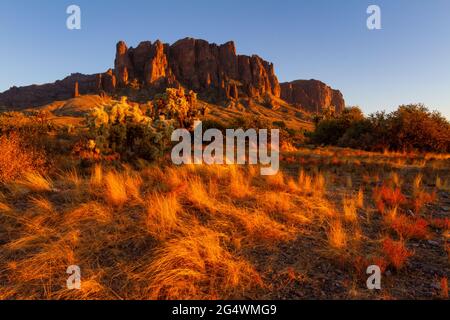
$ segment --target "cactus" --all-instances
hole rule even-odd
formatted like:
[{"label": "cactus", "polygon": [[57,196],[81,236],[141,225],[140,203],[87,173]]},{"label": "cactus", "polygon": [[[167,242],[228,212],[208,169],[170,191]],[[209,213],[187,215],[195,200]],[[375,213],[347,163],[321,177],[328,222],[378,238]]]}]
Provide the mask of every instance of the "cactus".
[{"label": "cactus", "polygon": [[194,120],[202,114],[202,109],[197,107],[197,98],[195,93],[191,91],[186,94],[183,88],[178,89],[168,88],[164,94],[157,95],[146,112],[142,111],[138,105],[128,103],[126,97],[122,97],[120,101],[116,101],[112,105],[97,107],[92,111],[87,120],[92,141],[87,142],[86,149],[99,149],[103,155],[119,154],[122,159],[142,158],[148,160],[153,160],[162,155],[170,145],[170,137],[173,130],[178,127],[188,128],[192,127]]},{"label": "cactus", "polygon": [[205,111],[197,106],[197,94],[191,90],[186,94],[184,89],[180,87],[179,89],[172,88],[168,88],[164,94],[155,95],[154,103],[155,107],[153,116],[166,119],[175,119],[178,123],[178,127],[185,128],[192,128],[193,123],[199,116],[203,115]]}]

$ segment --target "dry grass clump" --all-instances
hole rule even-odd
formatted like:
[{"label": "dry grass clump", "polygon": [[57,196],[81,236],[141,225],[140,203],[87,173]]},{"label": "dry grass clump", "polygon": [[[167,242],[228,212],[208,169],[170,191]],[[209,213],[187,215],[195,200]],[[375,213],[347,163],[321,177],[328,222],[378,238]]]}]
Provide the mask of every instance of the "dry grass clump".
[{"label": "dry grass clump", "polygon": [[251,180],[247,178],[249,177],[245,177],[241,170],[240,170],[233,166],[231,170],[230,171],[230,187],[229,185],[230,191],[230,195],[231,195],[235,198],[245,198],[251,195],[252,193],[250,185]]},{"label": "dry grass clump", "polygon": [[326,185],[325,178],[322,174],[318,173],[314,175],[310,175],[306,173],[303,169],[300,169],[296,183],[293,179],[289,179],[287,183],[288,188],[293,192],[305,195],[321,197],[325,193]]},{"label": "dry grass clump", "polygon": [[427,239],[431,236],[428,228],[428,223],[425,219],[419,218],[409,218],[404,215],[398,215],[396,216],[392,216],[387,219],[387,224],[401,237],[407,239]]},{"label": "dry grass clump", "polygon": [[356,222],[358,219],[357,209],[358,205],[358,199],[352,198],[344,197],[343,202],[343,207],[344,219],[347,221],[352,222]]},{"label": "dry grass clump", "polygon": [[148,213],[146,223],[148,231],[153,238],[160,240],[165,240],[172,236],[180,226],[179,215],[183,209],[174,195],[170,195],[165,197],[154,193],[147,201],[147,211]]},{"label": "dry grass clump", "polygon": [[414,253],[406,248],[405,242],[401,240],[399,241],[395,241],[389,238],[388,238],[383,241],[382,246],[383,252],[386,258],[390,265],[392,265],[395,269],[399,270],[403,268],[406,262]]},{"label": "dry grass clump", "polygon": [[266,192],[260,196],[261,202],[261,207],[267,212],[274,215],[287,214],[292,211],[296,209],[294,204],[293,204],[289,195],[285,193],[277,192]]},{"label": "dry grass clump", "polygon": [[101,165],[100,164],[96,164],[93,169],[91,175],[90,182],[93,188],[99,187],[102,185],[103,181],[103,169]]},{"label": "dry grass clump", "polygon": [[46,214],[53,214],[55,211],[54,205],[47,199],[43,197],[32,197],[31,196],[30,201],[38,211],[40,213],[45,215]]},{"label": "dry grass clump", "polygon": [[413,197],[411,205],[413,210],[416,214],[420,213],[424,206],[427,204],[433,203],[436,199],[436,194],[435,192],[429,193],[420,189],[413,194]]},{"label": "dry grass clump", "polygon": [[[61,286],[51,284],[65,283],[67,278],[65,271],[68,266],[75,264],[74,246],[75,244],[71,239],[71,234],[69,233],[54,241],[49,241],[49,238],[44,235],[36,236],[35,241],[28,243],[28,247],[41,249],[35,252],[37,253],[32,253],[24,259],[10,262],[6,264],[6,269],[9,273],[11,283],[14,283],[14,287],[10,291],[10,298],[16,296],[29,299],[54,299]],[[27,248],[23,243],[16,242],[16,244],[5,248],[8,251],[23,250]]]},{"label": "dry grass clump", "polygon": [[105,177],[105,188],[106,186],[105,194],[105,198],[107,202],[117,206],[124,205],[128,201],[128,197],[126,189],[125,181],[123,180],[123,176],[114,172],[108,172]]},{"label": "dry grass clump", "polygon": [[98,202],[94,201],[90,201],[82,204],[73,210],[66,213],[64,223],[69,227],[77,223],[87,223],[91,221],[97,222],[103,224],[110,223],[113,219],[113,215],[110,209],[106,206]]},{"label": "dry grass clump", "polygon": [[147,297],[151,299],[181,299],[185,300],[198,299],[223,299],[241,296],[244,291],[256,286],[262,286],[262,281],[259,275],[249,263],[242,258],[234,256],[222,246],[223,239],[221,234],[202,228],[192,229],[192,234],[182,238],[171,240],[158,250],[155,257],[147,268],[138,276],[150,280],[146,291]]},{"label": "dry grass clump", "polygon": [[[231,218],[238,219],[238,222],[243,225],[244,229],[243,235],[241,238],[241,242],[250,246],[264,245],[271,246],[275,245],[281,241],[288,241],[293,239],[292,229],[288,228],[285,224],[278,222],[270,217],[270,216],[261,210],[249,211],[237,208],[230,212]],[[289,218],[293,219],[296,217],[291,217]]]},{"label": "dry grass clump", "polygon": [[189,179],[188,183],[187,196],[189,202],[190,202],[198,209],[212,213],[216,212],[217,210],[216,202],[214,198],[214,194],[208,192],[209,187],[213,184],[211,180],[209,185],[204,183],[198,176],[194,176]]},{"label": "dry grass clump", "polygon": [[53,190],[53,182],[48,178],[44,176],[37,172],[28,172],[23,175],[23,177],[13,182],[12,187],[13,191],[22,193],[23,192],[49,192]]},{"label": "dry grass clump", "polygon": [[106,202],[115,206],[122,206],[126,203],[132,200],[141,201],[140,186],[142,185],[142,181],[140,177],[131,173],[127,172],[123,173],[119,173],[114,171],[111,171],[106,174],[104,178],[105,188],[105,198]]},{"label": "dry grass clump", "polygon": [[276,173],[278,174],[266,176],[266,182],[268,187],[271,187],[277,189],[284,189],[285,187],[285,177],[282,171],[280,171]]},{"label": "dry grass clump", "polygon": [[342,249],[346,247],[347,243],[347,234],[340,220],[335,219],[331,222],[328,231],[328,235],[327,233],[329,243],[332,248],[338,249]]},{"label": "dry grass clump", "polygon": [[375,188],[373,194],[376,206],[380,213],[385,213],[386,207],[391,208],[397,208],[401,205],[405,204],[407,200],[405,196],[402,192],[400,188],[391,188],[384,185],[383,186]]}]

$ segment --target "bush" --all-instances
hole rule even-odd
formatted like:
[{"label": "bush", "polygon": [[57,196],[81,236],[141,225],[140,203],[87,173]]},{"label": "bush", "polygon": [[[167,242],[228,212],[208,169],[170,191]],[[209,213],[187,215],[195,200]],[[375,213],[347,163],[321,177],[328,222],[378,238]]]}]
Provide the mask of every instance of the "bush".
[{"label": "bush", "polygon": [[28,114],[17,112],[6,112],[0,114],[0,135],[18,134],[21,138],[22,142],[25,142],[29,145],[38,146],[42,146],[46,143],[44,141],[49,132],[53,130],[54,128],[53,124],[49,121],[50,115],[47,111],[36,111]]},{"label": "bush", "polygon": [[164,151],[170,139],[170,135],[172,127],[169,121],[154,120],[148,116],[144,115],[140,109],[127,103],[126,98],[122,98],[121,101],[110,106],[95,108],[92,113],[88,116],[88,122],[90,130],[90,139],[86,145],[86,150],[82,150],[81,153],[90,151],[95,155],[101,154],[105,156],[110,156],[116,154],[125,159],[140,157],[147,160],[153,160]]},{"label": "bush", "polygon": [[168,88],[165,93],[156,96],[151,108],[146,108],[145,112],[137,105],[128,103],[126,97],[110,106],[96,108],[88,117],[88,122],[90,130],[90,140],[85,143],[84,148],[78,148],[78,154],[91,155],[93,159],[105,157],[114,159],[116,154],[123,159],[132,159],[141,158],[147,160],[153,160],[162,155],[171,144],[170,136],[173,130],[178,127],[191,128],[195,118],[202,111],[197,108],[196,94],[191,91],[187,95],[182,88],[178,89]]},{"label": "bush", "polygon": [[0,135],[0,183],[7,183],[19,178],[28,173],[37,172],[41,172],[45,166],[46,162],[44,155],[35,149],[25,144],[17,133],[6,134]]},{"label": "bush", "polygon": [[333,145],[377,151],[388,149],[395,151],[411,151],[415,150],[429,152],[450,152],[450,123],[437,112],[430,112],[424,105],[402,105],[395,111],[389,114],[382,112],[373,114],[368,117],[364,117],[360,109],[356,107],[345,109],[343,113],[335,117],[323,117],[316,122],[316,129],[310,136],[312,142],[318,144]]},{"label": "bush", "polygon": [[391,138],[391,148],[398,150],[415,150],[445,152],[450,152],[450,124],[439,112],[430,112],[424,105],[403,105],[398,108],[398,110],[389,115],[387,119],[392,134],[394,134]]},{"label": "bush", "polygon": [[177,122],[177,127],[186,128],[191,128],[195,119],[199,116],[204,114],[207,111],[203,108],[198,107],[197,100],[197,93],[190,91],[186,94],[183,88],[177,88],[179,89],[168,88],[164,94],[159,94],[155,96],[154,103],[155,108],[153,114],[154,118],[172,119]]},{"label": "bush", "polygon": [[354,123],[364,120],[363,112],[357,107],[350,107],[352,108],[347,108],[337,117],[328,113],[321,117],[315,118],[316,126],[315,131],[312,133],[311,138],[313,143],[331,145],[337,145],[339,140]]}]

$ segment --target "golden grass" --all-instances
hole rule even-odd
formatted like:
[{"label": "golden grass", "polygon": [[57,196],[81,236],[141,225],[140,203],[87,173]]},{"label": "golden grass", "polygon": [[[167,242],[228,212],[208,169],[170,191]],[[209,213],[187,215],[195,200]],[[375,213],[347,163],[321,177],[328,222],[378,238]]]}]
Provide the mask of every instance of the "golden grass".
[{"label": "golden grass", "polygon": [[233,166],[231,170],[230,171],[230,183],[229,187],[230,191],[230,195],[234,197],[235,198],[244,198],[250,196],[252,193],[250,185],[250,181],[248,177],[244,177],[243,173],[240,170]]},{"label": "golden grass", "polygon": [[70,211],[66,214],[64,223],[68,226],[70,226],[76,223],[86,223],[90,221],[93,221],[106,224],[111,222],[113,220],[113,216],[111,210],[107,207],[95,201],[84,203],[79,206],[73,210]]},{"label": "golden grass", "polygon": [[158,250],[155,258],[151,263],[139,276],[150,280],[146,292],[148,299],[205,299],[232,298],[239,295],[243,290],[262,285],[262,281],[259,275],[250,264],[241,258],[234,256],[222,247],[222,235],[207,229],[201,228],[192,230],[192,234],[182,238],[171,240]]},{"label": "golden grass", "polygon": [[420,173],[414,178],[413,183],[413,194],[415,194],[421,191],[421,187],[423,178],[423,175]]},{"label": "golden grass", "polygon": [[113,172],[108,172],[105,177],[105,198],[107,202],[113,205],[120,206],[124,205],[128,200],[128,196],[126,190],[126,186],[122,176],[117,173]]},{"label": "golden grass", "polygon": [[285,179],[284,175],[282,171],[280,171],[276,173],[278,174],[267,176],[266,175],[266,180],[268,187],[271,187],[279,189],[283,189],[285,186]]},{"label": "golden grass", "polygon": [[361,188],[360,188],[357,195],[356,202],[356,206],[361,209],[364,209],[364,190]]},{"label": "golden grass", "polygon": [[106,174],[104,178],[105,188],[105,192],[104,194],[106,202],[115,206],[122,206],[132,200],[136,200],[138,202],[142,202],[140,188],[142,184],[142,179],[137,175],[135,175],[129,172],[121,173],[123,174],[113,171],[111,171]]},{"label": "golden grass", "polygon": [[[364,262],[372,262],[372,257],[378,258],[394,269],[402,269],[413,252],[408,247],[410,238],[426,239],[449,233],[442,221],[439,231],[429,230],[423,222],[430,212],[424,203],[440,201],[439,195],[430,200],[424,195],[432,195],[428,187],[436,181],[436,189],[444,188],[448,178],[445,171],[428,175],[429,162],[420,179],[408,169],[418,164],[408,158],[400,161],[408,170],[398,167],[400,155],[368,153],[354,151],[300,150],[292,155],[301,155],[301,167],[291,167],[272,177],[260,177],[257,166],[150,166],[134,170],[130,167],[112,170],[106,164],[93,166],[92,172],[77,167],[51,176],[53,180],[34,172],[0,190],[0,249],[0,277],[3,287],[0,291],[0,299],[233,299],[287,297],[296,290],[296,274],[312,274],[308,280],[312,298],[321,296],[321,286],[314,283],[314,276],[321,272],[321,266],[332,263],[344,277],[354,278],[353,256],[364,256]],[[82,269],[82,290],[73,292],[65,287],[66,269],[69,264],[81,265]],[[359,219],[359,215],[368,216],[383,204],[382,216],[376,214],[374,219]],[[358,287],[354,282],[340,297],[351,297],[351,286]],[[371,298],[370,294],[359,290],[358,297]],[[415,200],[420,208],[412,218]],[[384,241],[387,235],[402,239]],[[31,194],[16,193],[14,187]],[[352,190],[348,189],[350,176]]]},{"label": "golden grass", "polygon": [[35,207],[37,209],[42,213],[44,214],[49,213],[51,214],[55,212],[55,210],[53,204],[47,199],[43,197],[34,197],[30,198],[30,201]]},{"label": "golden grass", "polygon": [[351,222],[355,222],[358,220],[357,209],[357,199],[345,197],[343,200],[343,209],[344,219],[347,221]]},{"label": "golden grass", "polygon": [[80,188],[83,181],[83,180],[79,175],[76,169],[71,169],[66,173],[65,177],[76,189]]},{"label": "golden grass", "polygon": [[336,219],[331,222],[329,227],[328,234],[328,240],[331,247],[337,249],[342,249],[346,247],[347,243],[347,235],[340,221]]},{"label": "golden grass", "polygon": [[53,182],[48,178],[36,172],[29,172],[24,174],[24,177],[14,182],[13,187],[16,191],[23,192],[48,192],[52,191],[53,187]]},{"label": "golden grass", "polygon": [[310,175],[306,173],[302,168],[298,174],[297,185],[292,179],[288,180],[288,187],[294,192],[298,192],[302,194],[306,194],[318,196],[322,196],[326,190],[326,182],[324,177],[320,172],[314,175]]},{"label": "golden grass", "polygon": [[164,197],[155,193],[147,200],[147,211],[148,213],[146,223],[149,234],[156,239],[161,240],[165,240],[173,236],[175,232],[180,226],[179,215],[182,211],[182,207],[175,196],[171,195]]},{"label": "golden grass", "polygon": [[214,198],[209,195],[207,191],[208,185],[205,185],[202,181],[198,176],[193,176],[188,182],[188,193],[187,200],[193,204],[196,208],[213,213],[217,211]]},{"label": "golden grass", "polygon": [[102,185],[103,181],[103,169],[101,165],[100,164],[96,164],[93,169],[91,175],[90,182],[93,187],[99,187]]}]

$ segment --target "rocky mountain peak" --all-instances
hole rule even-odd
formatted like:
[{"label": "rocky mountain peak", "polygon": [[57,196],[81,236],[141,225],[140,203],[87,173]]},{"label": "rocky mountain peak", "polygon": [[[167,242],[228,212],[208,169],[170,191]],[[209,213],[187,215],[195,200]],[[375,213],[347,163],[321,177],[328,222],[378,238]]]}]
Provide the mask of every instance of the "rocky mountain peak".
[{"label": "rocky mountain peak", "polygon": [[238,55],[234,42],[230,41],[220,45],[199,39],[184,38],[170,45],[157,40],[155,42],[147,41],[141,42],[136,48],[130,47],[123,41],[117,42],[114,68],[100,74],[86,75],[77,73],[54,83],[36,86],[36,85],[18,88],[14,87],[0,95],[0,105],[15,108],[22,108],[40,106],[50,102],[72,98],[74,94],[103,93],[112,94],[130,85],[159,90],[169,87],[183,86],[196,92],[214,96],[218,99],[236,100],[242,98],[254,100],[281,98],[292,104],[312,112],[319,112],[333,105],[337,111],[343,110],[345,103],[342,94],[317,80],[301,80],[280,84],[276,75],[274,65],[256,55]]}]

